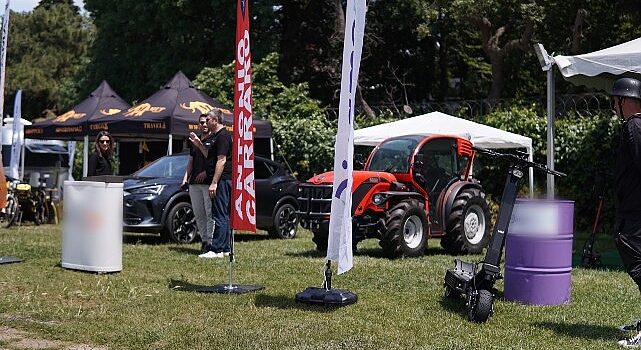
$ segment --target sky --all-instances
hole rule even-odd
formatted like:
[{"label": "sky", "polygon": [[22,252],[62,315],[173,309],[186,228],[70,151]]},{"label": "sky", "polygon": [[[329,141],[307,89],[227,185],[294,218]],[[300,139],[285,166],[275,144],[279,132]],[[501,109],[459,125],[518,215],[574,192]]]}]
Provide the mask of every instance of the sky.
[{"label": "sky", "polygon": [[[39,0],[10,0],[10,9],[16,12],[31,11],[39,2]],[[74,0],[74,2],[78,7],[82,8],[83,4],[83,0]],[[5,1],[2,1],[2,5],[0,5],[2,13],[4,11],[4,7]]]}]

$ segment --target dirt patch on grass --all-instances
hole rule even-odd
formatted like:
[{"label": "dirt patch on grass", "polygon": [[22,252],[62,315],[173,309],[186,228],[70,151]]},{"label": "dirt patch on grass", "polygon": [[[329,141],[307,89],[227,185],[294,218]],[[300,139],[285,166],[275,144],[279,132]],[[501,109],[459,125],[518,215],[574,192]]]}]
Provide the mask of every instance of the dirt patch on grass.
[{"label": "dirt patch on grass", "polygon": [[48,340],[39,338],[27,332],[8,327],[0,326],[0,340],[3,344],[2,349],[12,350],[35,349],[68,350],[109,350],[108,347],[102,346],[97,347],[85,344],[76,344],[54,340]]}]

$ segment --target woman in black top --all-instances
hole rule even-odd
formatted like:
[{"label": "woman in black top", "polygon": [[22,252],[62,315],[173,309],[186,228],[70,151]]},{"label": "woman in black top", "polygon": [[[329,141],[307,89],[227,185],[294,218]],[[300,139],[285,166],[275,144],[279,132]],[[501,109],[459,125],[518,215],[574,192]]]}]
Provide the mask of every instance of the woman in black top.
[{"label": "woman in black top", "polygon": [[89,156],[88,163],[88,171],[87,176],[112,175],[112,166],[111,162],[113,158],[114,139],[107,131],[100,131],[95,142],[95,151]]}]

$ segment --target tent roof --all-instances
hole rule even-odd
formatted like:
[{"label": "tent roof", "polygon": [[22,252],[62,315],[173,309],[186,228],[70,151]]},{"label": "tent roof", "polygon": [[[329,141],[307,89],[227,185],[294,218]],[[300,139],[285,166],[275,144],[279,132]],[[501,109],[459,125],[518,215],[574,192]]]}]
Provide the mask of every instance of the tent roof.
[{"label": "tent roof", "polygon": [[406,135],[432,135],[437,134],[461,136],[470,139],[475,146],[493,149],[506,148],[532,148],[532,142],[530,138],[478,123],[448,115],[440,112],[434,112],[362,129],[354,130],[354,144],[374,146],[390,137]]},{"label": "tent roof", "polygon": [[[112,134],[118,137],[166,137],[170,134],[175,136],[186,137],[190,131],[198,130],[198,119],[201,114],[206,113],[214,109],[219,109],[223,112],[225,124],[229,126],[233,125],[233,113],[221,103],[196,88],[190,80],[186,77],[182,71],[178,71],[160,90],[131,108],[99,121],[95,125],[89,124],[90,129],[97,129],[106,128]],[[255,138],[269,138],[273,135],[270,121],[254,119]]]},{"label": "tent roof", "polygon": [[27,138],[54,139],[70,140],[71,139],[81,139],[88,131],[87,125],[90,123],[129,108],[130,105],[120,98],[104,79],[99,86],[84,100],[78,104],[71,110],[53,119],[41,121],[31,126],[25,128],[25,134]]},{"label": "tent roof", "polygon": [[599,89],[610,92],[614,81],[622,76],[627,76],[641,79],[641,37],[609,48],[593,52],[574,56],[568,56],[558,55],[553,57],[555,62],[564,78],[575,85],[583,85]]}]

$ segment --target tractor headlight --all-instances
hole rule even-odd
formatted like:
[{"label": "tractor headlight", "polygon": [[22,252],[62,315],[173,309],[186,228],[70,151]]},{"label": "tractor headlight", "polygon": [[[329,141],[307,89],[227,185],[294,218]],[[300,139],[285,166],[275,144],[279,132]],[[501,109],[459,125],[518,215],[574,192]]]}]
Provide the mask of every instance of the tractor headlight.
[{"label": "tractor headlight", "polygon": [[385,196],[382,194],[378,193],[373,196],[372,200],[375,205],[381,205],[385,200]]}]

